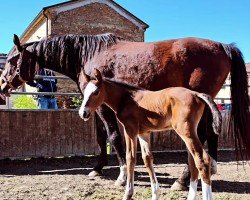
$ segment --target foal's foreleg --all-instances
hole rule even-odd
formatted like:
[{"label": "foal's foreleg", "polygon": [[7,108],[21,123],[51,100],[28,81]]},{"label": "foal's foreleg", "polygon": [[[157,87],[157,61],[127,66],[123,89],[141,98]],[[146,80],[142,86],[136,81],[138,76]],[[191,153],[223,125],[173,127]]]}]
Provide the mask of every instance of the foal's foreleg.
[{"label": "foal's foreleg", "polygon": [[123,199],[124,200],[129,200],[131,199],[134,192],[134,170],[136,162],[137,143],[137,136],[136,134],[132,134],[128,135],[126,131],[124,131],[126,144],[126,154],[127,172],[127,180],[125,192]]},{"label": "foal's foreleg", "polygon": [[[120,174],[117,179],[115,184],[118,185],[124,185],[126,181],[126,171],[125,154],[122,142],[122,139],[120,131],[118,126],[116,117],[113,111],[108,107],[104,105],[102,105],[98,110],[98,114],[99,116],[102,120],[106,129],[109,141],[111,142],[116,152],[120,167]],[[106,154],[106,144],[105,147],[101,149],[101,153],[102,157],[100,157],[100,159],[104,158]],[[104,153],[103,151],[104,148]]]},{"label": "foal's foreleg", "polygon": [[142,156],[145,166],[149,174],[151,183],[152,199],[153,200],[158,200],[160,195],[160,190],[158,182],[156,176],[153,166],[153,157],[150,146],[150,134],[148,133],[144,133],[146,134],[140,134],[139,136],[139,140],[141,148]]}]

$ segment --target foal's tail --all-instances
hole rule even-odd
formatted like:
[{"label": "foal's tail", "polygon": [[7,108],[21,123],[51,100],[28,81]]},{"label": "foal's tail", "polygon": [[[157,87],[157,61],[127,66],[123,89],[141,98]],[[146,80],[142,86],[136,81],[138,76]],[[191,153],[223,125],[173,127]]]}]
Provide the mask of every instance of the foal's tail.
[{"label": "foal's tail", "polygon": [[218,136],[221,131],[222,123],[222,117],[220,111],[218,109],[216,104],[210,96],[206,94],[202,93],[196,93],[196,95],[208,105],[212,113],[213,119],[213,121],[212,126],[214,131]]}]

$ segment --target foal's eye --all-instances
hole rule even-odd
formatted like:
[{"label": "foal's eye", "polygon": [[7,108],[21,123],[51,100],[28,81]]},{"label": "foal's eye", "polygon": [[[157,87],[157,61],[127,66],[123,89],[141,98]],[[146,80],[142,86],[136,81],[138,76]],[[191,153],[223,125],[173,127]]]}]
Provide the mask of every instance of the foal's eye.
[{"label": "foal's eye", "polygon": [[98,95],[99,94],[99,90],[98,89],[96,90],[91,94],[95,95]]}]

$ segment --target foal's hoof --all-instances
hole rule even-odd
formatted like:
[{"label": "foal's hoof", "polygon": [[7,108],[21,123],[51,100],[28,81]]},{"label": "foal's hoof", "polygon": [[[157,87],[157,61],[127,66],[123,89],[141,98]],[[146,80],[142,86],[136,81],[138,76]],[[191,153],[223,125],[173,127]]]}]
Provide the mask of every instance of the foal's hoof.
[{"label": "foal's hoof", "polygon": [[93,177],[102,176],[103,174],[97,171],[94,170],[92,171],[88,174],[89,177]]},{"label": "foal's hoof", "polygon": [[175,191],[187,191],[188,189],[188,187],[187,186],[182,184],[177,181],[176,180],[172,186],[171,186],[170,190]]},{"label": "foal's hoof", "polygon": [[133,195],[124,195],[122,200],[131,200],[132,196]]},{"label": "foal's hoof", "polygon": [[122,180],[118,179],[115,181],[115,186],[125,186],[126,182],[126,180]]},{"label": "foal's hoof", "polygon": [[159,200],[159,195],[152,195],[152,196],[151,200]]}]

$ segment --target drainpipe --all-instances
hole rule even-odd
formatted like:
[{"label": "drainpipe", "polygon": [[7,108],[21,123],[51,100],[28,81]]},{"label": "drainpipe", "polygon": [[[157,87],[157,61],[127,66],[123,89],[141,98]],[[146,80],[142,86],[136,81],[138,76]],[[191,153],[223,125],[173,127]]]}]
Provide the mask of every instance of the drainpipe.
[{"label": "drainpipe", "polygon": [[45,13],[46,9],[43,8],[43,14],[46,19],[46,37],[48,37],[48,17]]}]

